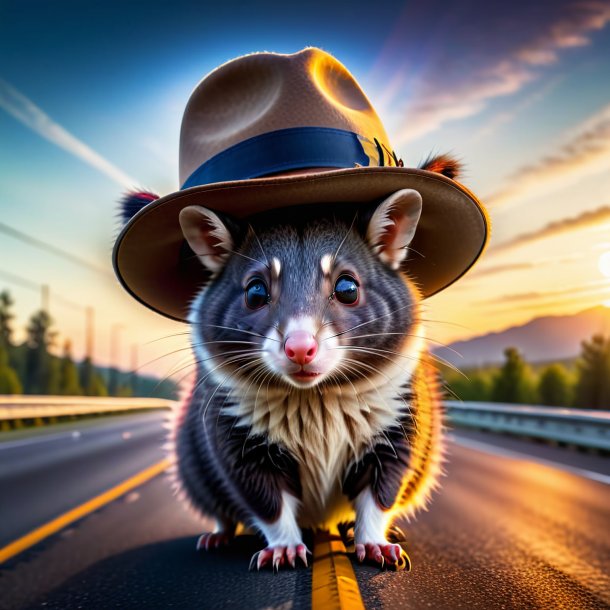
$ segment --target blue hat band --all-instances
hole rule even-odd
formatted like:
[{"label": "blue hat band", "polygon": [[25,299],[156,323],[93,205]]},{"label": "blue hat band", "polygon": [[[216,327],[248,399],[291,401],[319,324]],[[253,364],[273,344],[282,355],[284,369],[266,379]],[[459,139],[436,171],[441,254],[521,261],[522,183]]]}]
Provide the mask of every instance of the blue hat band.
[{"label": "blue hat band", "polygon": [[245,140],[225,150],[206,161],[194,171],[182,185],[181,189],[218,182],[249,179],[289,170],[315,167],[348,168],[358,166],[398,165],[395,155],[382,146],[376,138],[370,139],[350,131],[331,128],[315,127],[298,127],[269,132]]}]

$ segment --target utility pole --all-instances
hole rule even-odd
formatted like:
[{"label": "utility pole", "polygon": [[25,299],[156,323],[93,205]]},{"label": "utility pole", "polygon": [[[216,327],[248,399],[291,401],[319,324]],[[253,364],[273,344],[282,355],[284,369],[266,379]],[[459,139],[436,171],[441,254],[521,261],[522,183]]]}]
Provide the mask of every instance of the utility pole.
[{"label": "utility pole", "polygon": [[94,339],[94,310],[92,306],[87,306],[85,312],[86,316],[85,325],[85,356],[93,361]]},{"label": "utility pole", "polygon": [[113,324],[111,328],[110,362],[108,392],[110,396],[116,396],[119,388],[119,369],[120,349],[119,342],[120,336],[120,331],[124,329],[124,326],[120,324]]},{"label": "utility pole", "polygon": [[49,287],[46,283],[41,286],[41,308],[44,312],[49,313],[50,295]]},{"label": "utility pole", "polygon": [[131,366],[130,364],[132,378],[131,383],[132,392],[133,396],[138,396],[138,392],[139,388],[137,371],[138,365],[138,347],[139,347],[137,343],[133,343],[131,346]]}]

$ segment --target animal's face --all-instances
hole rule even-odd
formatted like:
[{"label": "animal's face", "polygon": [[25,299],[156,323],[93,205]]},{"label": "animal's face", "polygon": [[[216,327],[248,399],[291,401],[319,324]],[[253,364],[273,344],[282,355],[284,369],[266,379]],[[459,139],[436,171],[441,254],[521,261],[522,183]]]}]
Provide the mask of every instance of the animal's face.
[{"label": "animal's face", "polygon": [[417,297],[413,289],[397,270],[414,232],[421,207],[421,199],[415,191],[401,191],[363,219],[350,215],[293,209],[254,217],[248,225],[235,226],[202,208],[188,208],[181,214],[181,224],[191,247],[216,275],[194,302],[191,313],[195,351],[210,375],[232,385],[244,385],[256,388],[281,384],[305,388],[324,383],[340,386],[356,384],[386,374],[391,367],[411,370],[417,355],[408,353],[409,338],[417,333]]}]

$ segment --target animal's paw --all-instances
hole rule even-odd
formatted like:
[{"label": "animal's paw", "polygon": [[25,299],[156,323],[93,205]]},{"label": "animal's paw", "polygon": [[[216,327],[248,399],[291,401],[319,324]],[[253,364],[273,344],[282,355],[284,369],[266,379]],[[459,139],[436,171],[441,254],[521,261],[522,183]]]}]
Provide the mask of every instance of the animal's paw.
[{"label": "animal's paw", "polygon": [[295,568],[297,559],[301,560],[306,568],[308,565],[307,554],[312,554],[303,543],[293,545],[268,547],[254,554],[251,560],[249,569],[253,570],[255,566],[257,570],[267,566],[272,567],[274,572],[278,572],[281,567],[288,566]]},{"label": "animal's paw", "polygon": [[234,536],[233,532],[221,531],[214,533],[205,533],[200,536],[197,541],[196,546],[197,551],[203,550],[207,551],[218,548],[222,546],[226,546],[233,538]]},{"label": "animal's paw", "polygon": [[386,544],[366,543],[364,544],[356,543],[355,548],[357,558],[361,563],[366,559],[380,565],[380,567],[390,567],[396,570],[403,570],[410,571],[411,567],[411,563],[408,555],[404,549],[398,544],[384,543]]}]

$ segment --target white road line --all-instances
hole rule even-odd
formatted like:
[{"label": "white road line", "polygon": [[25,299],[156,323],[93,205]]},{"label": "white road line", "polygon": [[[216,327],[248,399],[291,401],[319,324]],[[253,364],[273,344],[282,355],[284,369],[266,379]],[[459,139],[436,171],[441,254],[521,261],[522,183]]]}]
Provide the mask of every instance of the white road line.
[{"label": "white road line", "polygon": [[600,473],[567,465],[562,463],[540,458],[523,453],[499,447],[483,442],[456,436],[450,433],[449,439],[456,444],[472,450],[493,454],[513,459],[525,460],[568,472],[603,484],[610,485],[610,476]]},{"label": "white road line", "polygon": [[45,435],[13,441],[0,442],[0,450],[4,449],[8,449],[16,447],[42,443],[44,442],[69,439],[78,440],[81,436],[81,432],[77,429],[72,431],[68,432]]}]

